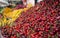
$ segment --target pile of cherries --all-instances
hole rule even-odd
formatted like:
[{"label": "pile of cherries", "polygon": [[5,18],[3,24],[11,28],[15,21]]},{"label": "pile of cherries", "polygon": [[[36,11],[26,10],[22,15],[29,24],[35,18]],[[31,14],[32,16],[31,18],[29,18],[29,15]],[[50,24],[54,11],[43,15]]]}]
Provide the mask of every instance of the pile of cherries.
[{"label": "pile of cherries", "polygon": [[60,1],[58,0],[45,0],[43,1],[42,1],[34,6],[34,7],[31,8],[25,12],[23,12],[20,16],[14,23],[12,27],[11,27],[7,25],[1,28],[2,34],[4,37],[9,38],[60,38]]}]

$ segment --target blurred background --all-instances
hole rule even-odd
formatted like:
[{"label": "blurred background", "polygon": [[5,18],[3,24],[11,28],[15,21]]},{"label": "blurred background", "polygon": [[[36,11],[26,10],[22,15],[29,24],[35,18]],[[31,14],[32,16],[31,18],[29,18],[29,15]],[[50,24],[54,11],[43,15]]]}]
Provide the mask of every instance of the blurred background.
[{"label": "blurred background", "polygon": [[18,3],[24,3],[22,4],[27,5],[28,3],[32,3],[34,7],[35,3],[42,1],[43,0],[0,0],[0,7],[2,7],[10,5],[14,5]]}]

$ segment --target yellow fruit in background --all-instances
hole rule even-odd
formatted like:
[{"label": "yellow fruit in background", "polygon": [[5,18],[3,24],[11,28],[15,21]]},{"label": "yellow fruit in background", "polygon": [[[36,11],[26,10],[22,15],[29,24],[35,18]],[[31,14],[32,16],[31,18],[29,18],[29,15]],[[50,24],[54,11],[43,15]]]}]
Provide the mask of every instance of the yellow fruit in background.
[{"label": "yellow fruit in background", "polygon": [[6,18],[3,18],[4,25],[5,24],[6,24],[7,21]]},{"label": "yellow fruit in background", "polygon": [[[30,4],[29,4],[27,8],[26,8],[15,10],[12,11],[12,9],[5,7],[7,8],[4,8],[2,15],[3,13],[3,19],[0,20],[0,26],[4,26],[6,24],[10,24],[14,22],[21,14],[24,10],[24,12],[27,10],[31,7],[33,6]],[[7,21],[7,19],[8,19],[8,20]]]},{"label": "yellow fruit in background", "polygon": [[12,11],[12,9],[7,7],[3,9],[3,15],[5,15]]},{"label": "yellow fruit in background", "polygon": [[[22,12],[24,10],[22,9],[17,9],[19,10],[15,10],[6,14],[3,19],[3,22],[6,23],[10,24],[10,23],[15,21],[19,16]],[[8,18],[8,20],[5,19]]]}]

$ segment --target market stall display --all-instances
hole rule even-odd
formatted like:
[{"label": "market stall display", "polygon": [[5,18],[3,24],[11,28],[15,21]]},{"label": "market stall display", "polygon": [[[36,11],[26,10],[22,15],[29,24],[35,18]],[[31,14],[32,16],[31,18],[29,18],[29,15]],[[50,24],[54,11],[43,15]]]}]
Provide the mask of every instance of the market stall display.
[{"label": "market stall display", "polygon": [[[32,5],[29,5],[29,8],[23,8],[22,10],[18,9],[12,12],[14,14],[12,15],[11,13],[11,16],[15,17],[13,16],[15,16],[17,11],[22,11],[23,9],[23,12],[19,12],[20,15],[17,15],[20,16],[16,18],[12,24],[8,25],[7,24],[0,28],[1,29],[1,33],[4,37],[9,38],[60,38],[60,1],[58,0],[44,0],[38,3],[33,7],[30,6]],[[8,13],[7,16],[9,16],[10,17]],[[10,12],[9,11],[9,13],[10,13]],[[20,14],[20,13],[21,13],[22,14]],[[31,7],[31,8],[30,8],[30,7]]]}]

